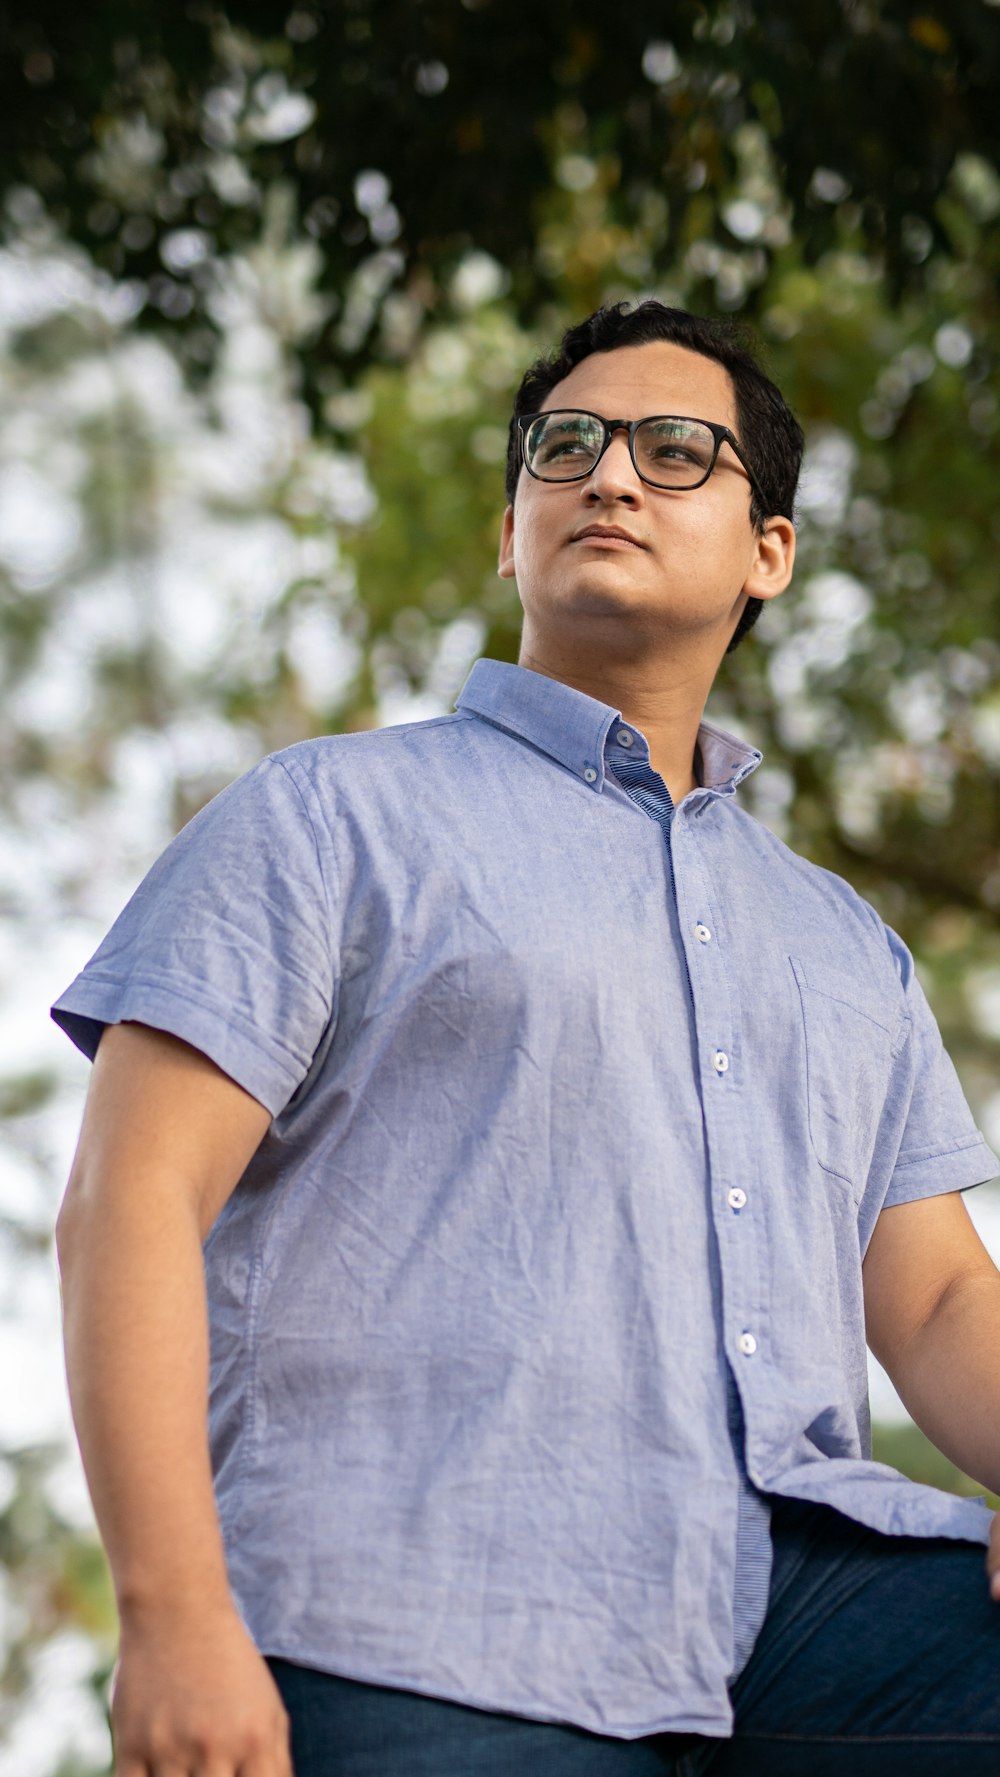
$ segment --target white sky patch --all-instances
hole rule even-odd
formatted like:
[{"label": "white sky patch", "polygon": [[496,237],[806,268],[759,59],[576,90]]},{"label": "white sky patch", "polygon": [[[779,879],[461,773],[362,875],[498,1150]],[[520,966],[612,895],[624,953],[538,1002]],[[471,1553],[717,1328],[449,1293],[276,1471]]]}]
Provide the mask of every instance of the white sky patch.
[{"label": "white sky patch", "polygon": [[419,64],[414,77],[414,87],[421,95],[433,97],[444,91],[449,83],[449,71],[446,65],[437,59]]},{"label": "white sky patch", "polygon": [[455,305],[466,312],[496,299],[505,291],[509,283],[509,275],[499,262],[486,252],[476,250],[466,255],[459,264],[452,278],[450,292]]},{"label": "white sky patch", "polygon": [[[3,996],[0,1000],[0,1069],[7,1078],[52,1070],[71,1082],[73,1102],[69,1113],[71,1121],[80,1107],[78,1095],[89,1072],[85,1059],[74,1060],[76,1053],[49,1015],[49,1006],[87,961],[103,934],[98,923],[68,918],[55,929],[46,919],[20,929],[20,955],[5,971]],[[53,1105],[51,1124],[47,1124],[47,1140],[65,1157],[66,1129],[61,1130],[57,1110]],[[17,1215],[17,1173],[8,1183],[13,1193],[5,1201],[11,1215]],[[19,1119],[11,1119],[5,1130],[12,1143],[18,1135]],[[35,1206],[29,1198],[23,1205],[34,1219]],[[118,911],[122,900],[112,895],[112,914]]]},{"label": "white sky patch", "polygon": [[569,153],[560,157],[555,166],[556,179],[564,189],[576,192],[583,192],[592,188],[597,179],[598,171],[596,163],[588,157],[577,153]]},{"label": "white sky patch", "polygon": [[749,242],[758,239],[762,234],[767,218],[764,210],[761,205],[752,199],[741,197],[724,206],[722,212],[723,219],[727,228],[738,240]]},{"label": "white sky patch", "polygon": [[888,700],[893,719],[901,735],[913,745],[923,745],[938,740],[947,727],[947,708],[943,685],[933,673],[926,671],[896,682],[890,689]]},{"label": "white sky patch", "polygon": [[377,500],[363,464],[359,458],[346,453],[308,452],[301,461],[289,498],[290,508],[298,514],[325,519],[332,525],[361,525],[375,514]]},{"label": "white sky patch", "polygon": [[354,183],[354,198],[356,206],[361,213],[367,217],[371,217],[384,207],[389,200],[391,189],[390,181],[384,173],[375,169],[365,169],[356,176]]},{"label": "white sky patch", "polygon": [[318,605],[302,607],[294,614],[288,634],[286,649],[289,660],[301,684],[308,702],[313,709],[330,709],[349,684],[360,663],[360,649],[345,641],[329,612]]},{"label": "white sky patch", "polygon": [[971,710],[968,716],[969,727],[976,747],[984,759],[994,766],[1000,766],[1000,696],[985,701]]},{"label": "white sky patch", "polygon": [[810,184],[810,192],[824,202],[833,204],[841,202],[849,195],[850,187],[842,175],[833,169],[818,166],[814,171]]},{"label": "white sky patch", "polygon": [[[972,1014],[979,1029],[987,1036],[1000,1040],[1000,968],[975,971],[966,981],[966,992]],[[1000,1117],[1000,1097],[998,1097],[997,1110]]]},{"label": "white sky patch", "polygon": [[207,779],[222,783],[231,781],[253,766],[260,757],[259,736],[252,729],[227,721],[211,710],[180,712],[159,734],[169,752],[173,780],[192,780]]},{"label": "white sky patch", "polygon": [[481,618],[463,615],[451,622],[442,633],[428,681],[428,691],[441,699],[446,712],[450,712],[475,659],[480,655],[485,638],[486,624]]},{"label": "white sky patch", "polygon": [[58,1293],[53,1282],[53,1296],[45,1311],[27,1308],[14,1289],[17,1273],[24,1270],[23,1261],[16,1263],[0,1255],[0,1281],[13,1304],[16,1318],[0,1318],[0,1372],[8,1379],[0,1396],[0,1444],[7,1449],[43,1444],[64,1445],[73,1434],[65,1383],[59,1320]]},{"label": "white sky patch", "polygon": [[160,244],[160,255],[166,268],[179,276],[207,260],[209,248],[209,239],[204,230],[190,228],[169,231],[163,237]]},{"label": "white sky patch", "polygon": [[941,362],[951,368],[962,368],[970,362],[974,348],[974,342],[971,335],[963,325],[955,322],[948,322],[939,327],[934,337],[934,348]]},{"label": "white sky patch", "polygon": [[44,1226],[50,1212],[51,1206],[48,1195],[42,1188],[38,1170],[25,1155],[18,1153],[10,1142],[5,1142],[0,1148],[0,1219],[21,1227],[36,1228]]},{"label": "white sky patch", "polygon": [[95,1662],[94,1645],[83,1635],[69,1630],[45,1643],[34,1657],[28,1696],[10,1712],[11,1720],[0,1749],[0,1777],[49,1777],[62,1761],[71,1759],[99,1769],[106,1769],[111,1755],[110,1740],[102,1706],[87,1683]]},{"label": "white sky patch", "polygon": [[812,575],[805,585],[805,607],[810,620],[821,626],[830,626],[846,632],[857,628],[871,612],[873,601],[868,588],[854,576],[840,570],[832,570]]},{"label": "white sky patch", "polygon": [[466,377],[470,367],[470,349],[468,343],[455,329],[440,328],[428,337],[424,350],[425,361],[432,376],[444,383],[452,382]]},{"label": "white sky patch", "polygon": [[38,255],[18,250],[0,250],[0,335],[39,325],[47,319],[79,304],[92,304],[95,292],[94,280],[85,267],[67,254]]},{"label": "white sky patch", "polygon": [[681,60],[673,44],[665,40],[654,40],[647,45],[643,53],[641,65],[643,74],[652,84],[665,85],[677,78],[681,71]]},{"label": "white sky patch", "polygon": [[92,709],[92,689],[88,671],[81,669],[80,653],[74,637],[67,631],[50,631],[44,642],[35,666],[7,696],[5,717],[17,724],[22,730],[52,739],[77,733],[85,726]]},{"label": "white sky patch", "polygon": [[825,527],[833,528],[843,524],[850,496],[852,479],[857,459],[857,446],[845,433],[831,429],[811,439],[805,454],[797,501],[798,509],[802,516]]},{"label": "white sky patch", "polygon": [[48,586],[67,565],[80,545],[83,533],[82,520],[76,503],[63,495],[50,481],[28,465],[12,463],[0,479],[0,559],[25,591]]},{"label": "white sky patch", "polygon": [[253,651],[263,646],[253,627],[277,604],[294,575],[298,558],[296,540],[288,525],[278,517],[212,521],[203,515],[199,524],[179,530],[174,550],[150,563],[150,583],[147,589],[151,625],[163,650],[186,675],[224,666],[235,649]]},{"label": "white sky patch", "polygon": [[315,119],[316,109],[314,101],[302,92],[290,90],[283,74],[271,72],[264,75],[257,81],[253,90],[251,109],[244,122],[245,132],[255,140],[275,143],[290,140],[304,133]]},{"label": "white sky patch", "polygon": [[859,634],[872,608],[872,596],[862,582],[846,572],[832,570],[812,575],[805,584],[794,627],[771,652],[767,670],[784,731],[791,744],[810,744],[819,732],[812,723],[808,701],[813,681],[843,664],[857,646]]},{"label": "white sky patch", "polygon": [[186,390],[177,360],[163,345],[153,339],[132,339],[124,341],[115,353],[113,391],[115,399],[130,401],[137,412],[155,418],[155,434],[158,449],[161,453],[174,440],[185,439],[192,422],[196,422],[197,406]]}]

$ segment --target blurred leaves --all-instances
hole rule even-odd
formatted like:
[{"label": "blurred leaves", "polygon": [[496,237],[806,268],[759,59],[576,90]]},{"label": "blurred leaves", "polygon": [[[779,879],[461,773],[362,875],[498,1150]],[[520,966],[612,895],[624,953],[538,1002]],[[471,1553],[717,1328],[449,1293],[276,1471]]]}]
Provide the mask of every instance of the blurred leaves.
[{"label": "blurred leaves", "polygon": [[[220,266],[258,241],[267,192],[295,192],[302,250],[317,254],[319,302],[295,318],[306,389],[316,409],[332,366],[387,348],[376,327],[380,299],[351,306],[358,281],[401,290],[420,312],[436,312],[444,279],[471,248],[487,252],[505,268],[522,322],[563,291],[564,266],[546,238],[554,184],[601,197],[601,215],[577,245],[577,280],[617,255],[635,274],[715,234],[720,252],[743,258],[749,241],[762,281],[771,257],[793,234],[808,264],[835,246],[846,214],[865,252],[882,258],[892,290],[924,287],[933,250],[954,251],[955,222],[942,202],[959,159],[970,152],[995,167],[1000,141],[995,85],[1000,61],[1000,15],[982,0],[819,0],[805,9],[792,0],[756,7],[743,0],[610,10],[598,0],[540,9],[525,0],[424,0],[387,9],[368,0],[233,1],[225,11],[203,0],[166,8],[155,0],[107,1],[75,14],[57,0],[7,13],[0,104],[0,184],[37,192],[57,225],[115,277],[133,282],[142,318],[172,326],[196,362],[213,350]],[[771,216],[751,192],[734,199],[747,132],[769,142],[782,199]],[[698,301],[745,299],[706,263],[691,295]]]},{"label": "blurred leaves", "polygon": [[51,1719],[52,1777],[97,1777],[107,1769],[108,1743],[104,1699],[112,1664],[117,1622],[105,1560],[99,1545],[64,1516],[50,1495],[49,1484],[60,1453],[42,1449],[5,1458],[0,1478],[0,1610],[3,1620],[5,1658],[0,1683],[0,1710],[10,1731],[3,1748],[27,1775],[37,1767],[33,1753],[40,1715]]}]

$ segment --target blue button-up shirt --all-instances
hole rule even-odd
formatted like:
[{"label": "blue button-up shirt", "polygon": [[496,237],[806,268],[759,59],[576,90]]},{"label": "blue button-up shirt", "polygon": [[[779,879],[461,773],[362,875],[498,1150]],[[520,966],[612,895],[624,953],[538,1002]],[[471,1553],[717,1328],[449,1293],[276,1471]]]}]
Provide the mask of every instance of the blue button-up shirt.
[{"label": "blue button-up shirt", "polygon": [[[743,1457],[745,1431],[737,1383],[728,1361],[725,1370],[728,1425],[743,1485],[738,1507],[733,1605],[734,1663],[731,1679],[740,1672],[751,1652],[766,1612],[771,1568],[770,1513],[766,1497],[750,1484]],[[671,893],[675,893],[669,835],[676,806],[663,779],[652,767],[645,737],[625,721],[612,724],[604,745],[605,764],[642,810],[661,827],[667,848]],[[718,1253],[713,1244],[708,1253],[719,1289]],[[745,1206],[746,1193],[741,1191],[736,1202],[737,1213]],[[710,942],[711,933],[703,926],[699,934],[701,942]]]},{"label": "blue button-up shirt", "polygon": [[[199,813],[158,862],[54,1015],[89,1053],[106,1023],[132,1018],[172,1032],[203,1051],[273,1113],[272,1126],[205,1245],[212,1339],[210,1427],[216,1487],[233,1590],[261,1650],[339,1674],[627,1737],[663,1730],[728,1733],[741,1508],[751,1490],[821,1501],[885,1532],[986,1539],[985,1508],[908,1482],[870,1459],[860,1259],[882,1206],[978,1183],[997,1169],[974,1125],[903,944],[843,881],[804,862],[739,807],[735,792],[760,755],[707,724],[700,732],[701,783],[673,812],[669,840],[608,767],[619,713],[569,687],[516,667],[480,661],[449,718],[302,744],[263,763]],[[738,1389],[744,1449],[730,1435],[726,1373]]]}]

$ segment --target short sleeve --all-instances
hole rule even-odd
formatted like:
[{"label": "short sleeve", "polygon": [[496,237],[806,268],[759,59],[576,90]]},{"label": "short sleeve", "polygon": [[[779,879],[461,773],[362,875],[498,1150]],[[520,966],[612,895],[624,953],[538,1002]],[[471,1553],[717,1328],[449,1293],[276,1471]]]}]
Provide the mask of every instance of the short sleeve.
[{"label": "short sleeve", "polygon": [[938,1026],[916,975],[911,955],[896,933],[888,933],[904,988],[909,1019],[909,1099],[903,1135],[884,1204],[891,1205],[965,1188],[990,1180],[1000,1174],[1000,1163],[978,1130],[952,1062],[943,1045]]},{"label": "short sleeve", "polygon": [[181,832],[149,872],[86,967],[51,1009],[53,1018],[91,1059],[105,1025],[134,1020],[170,1033],[199,1049],[276,1116],[304,1079],[336,1004],[336,985],[327,884],[314,830],[299,791],[279,758],[264,761],[214,799]]}]

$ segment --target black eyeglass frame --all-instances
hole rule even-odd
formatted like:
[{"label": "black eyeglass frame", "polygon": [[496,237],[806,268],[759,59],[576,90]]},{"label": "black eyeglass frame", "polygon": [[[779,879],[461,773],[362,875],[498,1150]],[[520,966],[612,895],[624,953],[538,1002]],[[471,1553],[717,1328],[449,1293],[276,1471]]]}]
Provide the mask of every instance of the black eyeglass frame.
[{"label": "black eyeglass frame", "polygon": [[[668,414],[652,414],[637,420],[607,419],[591,410],[575,409],[556,409],[520,415],[517,420],[521,460],[525,469],[533,478],[549,485],[576,482],[592,474],[605,454],[616,430],[627,431],[630,457],[637,475],[648,485],[670,491],[693,491],[706,484],[715,469],[722,444],[728,443],[746,472],[753,492],[759,503],[763,514],[767,514],[768,506],[761,488],[743,449],[731,429],[717,422],[708,421],[695,416]],[[682,420],[705,427],[713,435],[714,449],[709,465],[700,480],[673,485],[652,480],[642,472],[636,460],[634,444],[636,432],[642,426],[654,420]],[[526,430],[537,420],[550,417],[561,412],[582,414],[599,422],[604,429],[603,443],[593,463],[579,474],[553,477],[538,474],[528,463],[525,447]]]}]

